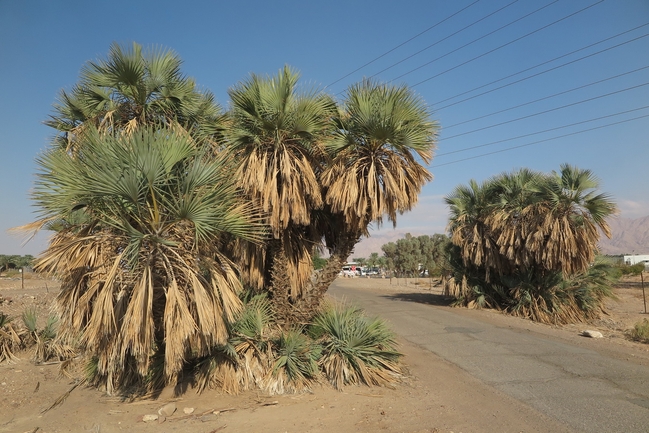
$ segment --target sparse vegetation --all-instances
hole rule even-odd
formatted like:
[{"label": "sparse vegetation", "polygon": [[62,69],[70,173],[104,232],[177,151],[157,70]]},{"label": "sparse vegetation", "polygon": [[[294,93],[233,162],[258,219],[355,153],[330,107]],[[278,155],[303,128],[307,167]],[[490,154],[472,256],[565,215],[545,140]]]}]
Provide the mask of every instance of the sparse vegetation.
[{"label": "sparse vegetation", "polygon": [[642,343],[649,344],[649,320],[644,319],[640,322],[636,323],[633,329],[629,332],[629,336],[631,339]]},{"label": "sparse vegetation", "polygon": [[642,272],[646,271],[645,263],[638,263],[634,265],[629,265],[623,264],[616,266],[622,276],[630,275],[639,276]]}]

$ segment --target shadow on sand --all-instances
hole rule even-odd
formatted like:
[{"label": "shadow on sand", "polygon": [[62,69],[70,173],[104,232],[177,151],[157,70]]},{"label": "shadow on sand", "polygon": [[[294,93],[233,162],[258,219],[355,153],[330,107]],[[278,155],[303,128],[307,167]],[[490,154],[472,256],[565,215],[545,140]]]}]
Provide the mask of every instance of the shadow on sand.
[{"label": "shadow on sand", "polygon": [[412,293],[401,293],[390,295],[386,295],[382,297],[396,301],[400,301],[413,302],[431,305],[440,306],[450,306],[455,299],[441,294],[427,293],[422,293],[414,292]]}]

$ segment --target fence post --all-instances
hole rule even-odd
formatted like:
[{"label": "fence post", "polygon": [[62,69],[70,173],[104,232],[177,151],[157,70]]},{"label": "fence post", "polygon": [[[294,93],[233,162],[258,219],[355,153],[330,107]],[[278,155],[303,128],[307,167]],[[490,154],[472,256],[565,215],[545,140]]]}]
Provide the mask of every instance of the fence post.
[{"label": "fence post", "polygon": [[641,270],[641,281],[643,294],[644,310],[644,314],[647,314],[647,310],[645,292],[643,274],[643,273]]}]

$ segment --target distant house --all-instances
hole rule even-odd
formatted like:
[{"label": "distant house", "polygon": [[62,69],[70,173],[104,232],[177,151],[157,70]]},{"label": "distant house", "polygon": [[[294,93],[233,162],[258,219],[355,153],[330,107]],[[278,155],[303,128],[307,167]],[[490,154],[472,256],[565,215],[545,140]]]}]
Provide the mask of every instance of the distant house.
[{"label": "distant house", "polygon": [[631,266],[640,263],[644,263],[645,267],[649,267],[649,254],[645,254],[647,255],[626,255],[623,257],[624,263]]}]

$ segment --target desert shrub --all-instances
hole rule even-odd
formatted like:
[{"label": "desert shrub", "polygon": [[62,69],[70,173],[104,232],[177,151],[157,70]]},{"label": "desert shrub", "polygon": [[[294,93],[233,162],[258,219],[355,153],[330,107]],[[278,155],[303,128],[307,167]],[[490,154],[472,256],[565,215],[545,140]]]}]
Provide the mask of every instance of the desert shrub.
[{"label": "desert shrub", "polygon": [[322,347],[322,356],[319,362],[320,367],[326,377],[336,389],[341,389],[343,385],[362,383],[368,385],[382,385],[393,381],[397,378],[400,371],[398,361],[401,355],[396,349],[396,344],[393,333],[382,319],[368,317],[358,308],[351,306],[331,305],[326,307],[314,318],[313,323],[309,329],[310,334]]},{"label": "desert shrub", "polygon": [[643,321],[636,323],[633,329],[630,331],[629,336],[632,340],[638,341],[649,345],[649,320],[643,318]]}]

